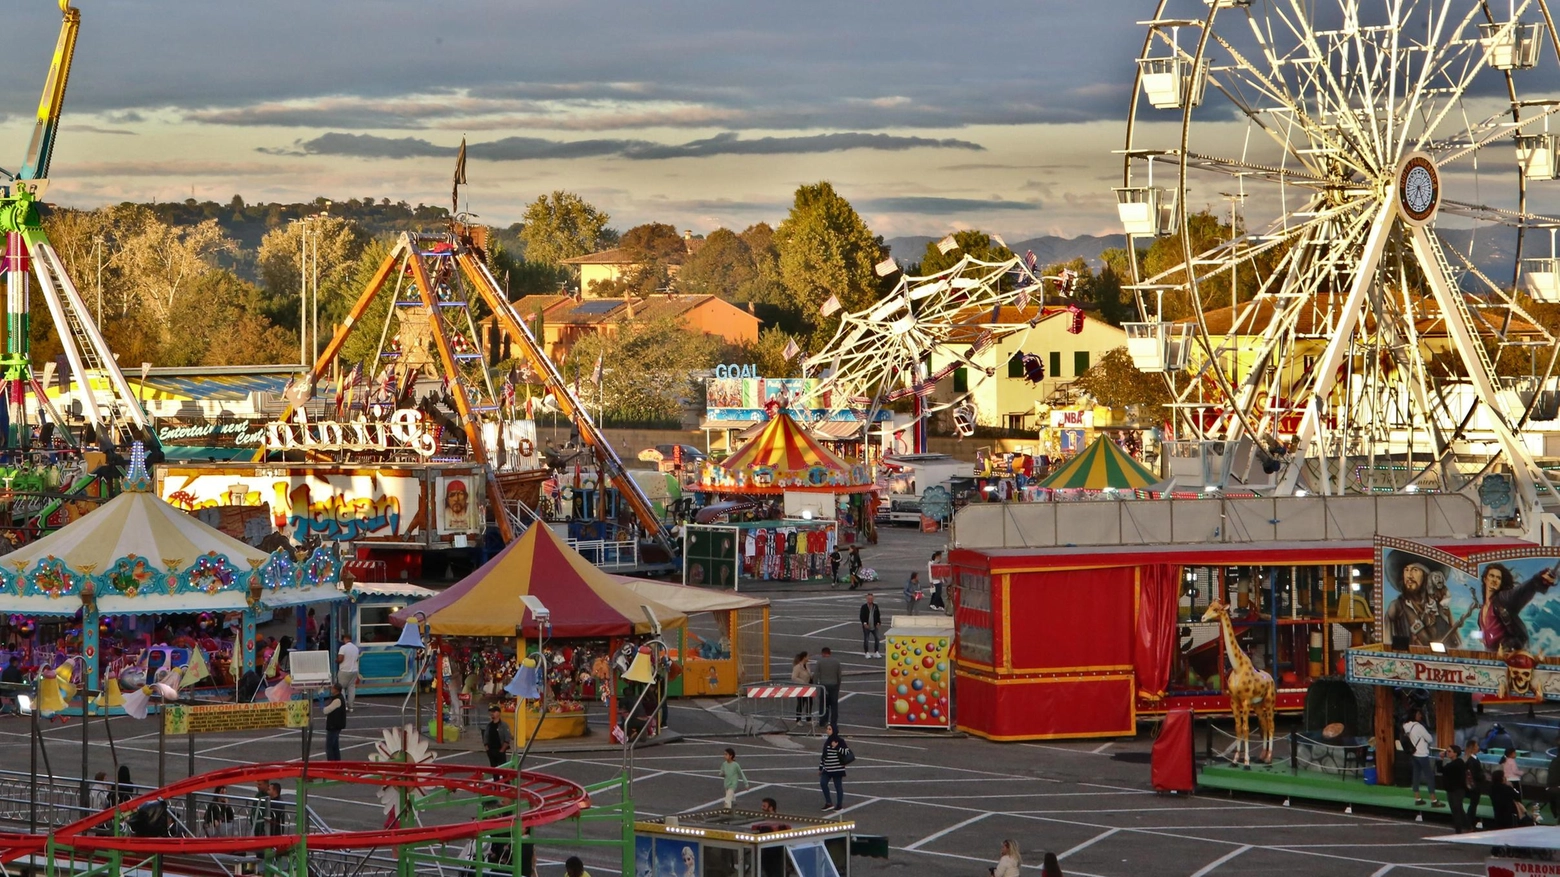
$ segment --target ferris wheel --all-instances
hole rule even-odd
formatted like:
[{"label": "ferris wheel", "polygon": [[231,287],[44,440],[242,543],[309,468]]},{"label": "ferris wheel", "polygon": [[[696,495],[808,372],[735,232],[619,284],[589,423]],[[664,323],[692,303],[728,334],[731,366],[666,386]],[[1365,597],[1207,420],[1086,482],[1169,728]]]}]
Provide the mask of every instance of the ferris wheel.
[{"label": "ferris wheel", "polygon": [[1177,440],[1165,446],[1172,471],[1212,485],[1248,484],[1283,494],[1472,489],[1488,480],[1511,488],[1525,509],[1553,494],[1523,430],[1555,418],[1537,391],[1555,370],[1556,342],[1533,315],[1533,303],[1560,303],[1560,270],[1552,242],[1560,220],[1560,166],[1556,160],[1560,81],[1553,20],[1544,0],[1514,0],[1505,8],[1480,0],[1159,0],[1140,53],[1129,112],[1118,211],[1127,232],[1139,321],[1127,325],[1129,351],[1140,370],[1164,373],[1176,398]]},{"label": "ferris wheel", "polygon": [[[1081,331],[1084,311],[1072,302],[1047,309],[1044,303],[1049,292],[1065,300],[1073,297],[1078,277],[1070,269],[1046,276],[1031,252],[1022,257],[990,262],[965,254],[952,266],[925,276],[901,276],[892,292],[863,310],[843,314],[836,332],[824,348],[803,362],[806,373],[822,375],[807,408],[828,412],[850,410],[865,412],[904,398],[915,398],[918,422],[951,408],[956,429],[965,436],[972,433],[976,417],[969,400],[974,388],[994,376],[994,370],[980,364],[983,354],[999,341],[1027,332],[1065,307],[1072,332]],[[920,402],[933,394],[937,384],[962,366],[970,370],[969,389],[935,405]],[[1044,366],[1038,356],[1025,356],[1027,372],[1035,384],[1044,378]]]}]

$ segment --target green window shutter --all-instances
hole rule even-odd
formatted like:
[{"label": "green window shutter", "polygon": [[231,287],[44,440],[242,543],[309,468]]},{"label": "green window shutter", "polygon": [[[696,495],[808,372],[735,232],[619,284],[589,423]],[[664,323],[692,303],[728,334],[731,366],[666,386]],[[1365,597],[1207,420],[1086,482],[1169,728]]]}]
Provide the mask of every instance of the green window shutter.
[{"label": "green window shutter", "polygon": [[1089,353],[1086,351],[1078,351],[1074,353],[1074,376],[1082,376],[1089,368]]},{"label": "green window shutter", "polygon": [[968,371],[966,367],[959,367],[954,371],[953,378],[953,388],[956,393],[963,393],[968,392],[969,388]]},{"label": "green window shutter", "polygon": [[1015,352],[1008,362],[1007,367],[1007,376],[1010,378],[1020,378],[1024,377],[1024,372],[1022,354]]},{"label": "green window shutter", "polygon": [[1053,351],[1049,353],[1049,377],[1060,379],[1062,370],[1061,363],[1061,355],[1059,351]]}]

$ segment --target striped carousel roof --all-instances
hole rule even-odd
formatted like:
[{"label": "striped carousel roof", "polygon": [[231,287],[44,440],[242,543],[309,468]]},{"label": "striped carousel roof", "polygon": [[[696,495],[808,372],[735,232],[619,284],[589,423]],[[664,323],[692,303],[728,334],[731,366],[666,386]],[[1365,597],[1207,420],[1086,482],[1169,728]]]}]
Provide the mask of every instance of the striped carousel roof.
[{"label": "striped carousel roof", "polygon": [[1045,478],[1039,486],[1047,488],[1102,489],[1108,488],[1125,489],[1146,487],[1161,481],[1159,477],[1125,453],[1112,441],[1102,435],[1074,458]]},{"label": "striped carousel roof", "polygon": [[[833,492],[853,492],[871,488],[870,478],[864,467],[847,462],[826,449],[787,413],[779,410],[760,432],[717,466],[707,467],[701,488],[723,493],[738,492],[780,493],[784,489],[815,489]],[[755,472],[763,473],[757,483],[752,479]]]}]

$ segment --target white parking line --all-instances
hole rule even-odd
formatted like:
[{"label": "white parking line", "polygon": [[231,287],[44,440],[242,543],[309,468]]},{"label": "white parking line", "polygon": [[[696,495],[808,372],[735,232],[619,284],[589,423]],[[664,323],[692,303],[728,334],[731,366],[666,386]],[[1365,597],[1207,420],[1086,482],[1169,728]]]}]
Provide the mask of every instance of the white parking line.
[{"label": "white parking line", "polygon": [[1089,847],[1101,841],[1114,835],[1121,830],[1118,828],[1112,828],[1057,855],[1057,859],[1064,859],[1073,854]]},{"label": "white parking line", "polygon": [[1253,847],[1249,845],[1243,845],[1217,859],[1192,874],[1191,877],[1203,877],[1216,869],[1225,863],[1241,855]]},{"label": "white parking line", "polygon": [[916,851],[926,844],[980,821],[991,815],[991,813],[981,813],[921,839],[905,847],[906,851]]}]

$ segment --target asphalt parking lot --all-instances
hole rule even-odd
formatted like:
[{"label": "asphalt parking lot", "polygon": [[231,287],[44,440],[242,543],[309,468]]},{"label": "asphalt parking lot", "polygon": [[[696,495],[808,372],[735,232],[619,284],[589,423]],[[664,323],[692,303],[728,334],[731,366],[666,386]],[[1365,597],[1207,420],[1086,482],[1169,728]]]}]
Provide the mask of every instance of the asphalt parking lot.
[{"label": "asphalt parking lot", "polygon": [[[841,703],[843,731],[858,756],[845,781],[846,815],[862,833],[885,835],[892,846],[889,860],[853,859],[856,874],[984,875],[1005,837],[1019,841],[1028,869],[1037,872],[1044,850],[1057,852],[1066,874],[1117,877],[1294,874],[1372,877],[1423,874],[1482,875],[1482,852],[1425,840],[1450,831],[1450,824],[1398,814],[1343,813],[1340,807],[1283,806],[1277,801],[1214,793],[1189,797],[1160,797],[1149,788],[1148,736],[1130,740],[1007,744],[926,732],[888,732],[883,726],[882,662],[863,659],[855,619],[861,594],[823,589],[800,593],[773,592],[772,649],[776,677],[787,678],[792,653],[831,645],[848,672]],[[708,699],[674,703],[669,724],[683,736],[681,742],[639,750],[635,758],[635,801],[641,813],[661,815],[719,805],[723,793],[717,770],[724,747],[733,747],[753,784],[737,800],[755,810],[761,797],[775,797],[781,811],[815,815],[822,803],[816,773],[820,737],[776,735],[745,736],[733,702]],[[299,756],[297,731],[201,736],[196,757],[196,771]],[[886,617],[899,609],[898,593],[909,569],[921,569],[940,537],[895,530],[863,556],[883,577],[876,585]],[[534,754],[526,767],[589,783],[604,780],[618,772],[622,756],[604,746],[588,752]],[[138,783],[153,784],[158,774],[156,725],[123,718],[113,720],[118,755]],[[382,729],[401,724],[401,698],[364,698],[342,739],[346,758],[364,758]],[[315,810],[334,828],[371,828],[383,823],[382,811],[370,795],[310,795]],[[80,728],[74,720],[45,729],[54,774],[74,778],[80,766]],[[0,770],[27,771],[28,750],[24,720],[0,718]],[[113,771],[99,721],[89,753],[90,771]],[[599,847],[583,854],[592,873],[617,874],[614,856]],[[184,777],[186,757],[183,739],[169,743],[168,781]],[[560,875],[562,851],[542,847],[541,874]],[[440,760],[485,764],[479,752],[440,751]],[[315,742],[314,758],[323,755],[323,734]]]}]

